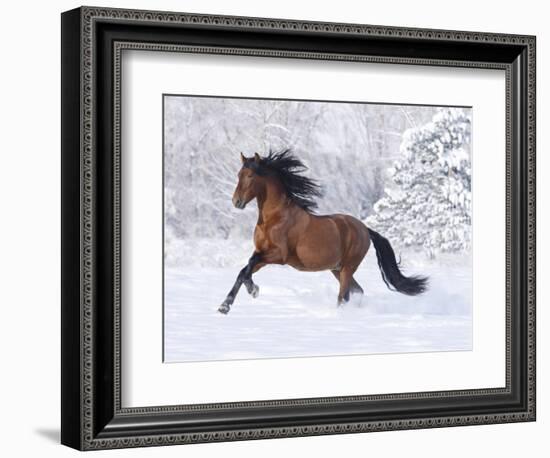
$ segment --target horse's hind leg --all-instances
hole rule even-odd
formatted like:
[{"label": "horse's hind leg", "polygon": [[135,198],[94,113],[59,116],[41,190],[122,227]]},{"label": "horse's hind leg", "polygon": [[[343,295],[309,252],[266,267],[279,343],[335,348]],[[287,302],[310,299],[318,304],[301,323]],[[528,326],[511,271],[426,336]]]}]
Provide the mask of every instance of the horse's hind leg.
[{"label": "horse's hind leg", "polygon": [[340,271],[339,275],[340,287],[338,298],[338,305],[343,305],[344,303],[349,301],[350,295],[350,289],[353,277],[353,269],[347,267],[343,267]]},{"label": "horse's hind leg", "polygon": [[[357,293],[363,295],[364,293],[363,289],[362,288],[352,275],[350,280],[349,283],[349,292],[352,293]],[[332,273],[339,282],[340,282],[340,271],[335,270],[331,270]]]},{"label": "horse's hind leg", "polygon": [[354,278],[353,276],[352,276],[350,284],[350,292],[353,293],[357,293],[362,295],[365,293],[364,292],[362,288]]}]

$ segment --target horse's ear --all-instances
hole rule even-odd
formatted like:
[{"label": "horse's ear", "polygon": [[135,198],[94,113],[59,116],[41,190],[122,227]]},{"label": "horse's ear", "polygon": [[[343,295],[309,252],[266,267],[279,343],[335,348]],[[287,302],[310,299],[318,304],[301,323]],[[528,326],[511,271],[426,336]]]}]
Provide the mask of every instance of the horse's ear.
[{"label": "horse's ear", "polygon": [[242,154],[244,153],[240,152],[240,157],[243,164],[245,163],[246,159],[246,157]]},{"label": "horse's ear", "polygon": [[259,164],[261,160],[261,159],[260,155],[256,152],[255,154],[254,152],[254,158],[255,162]]}]

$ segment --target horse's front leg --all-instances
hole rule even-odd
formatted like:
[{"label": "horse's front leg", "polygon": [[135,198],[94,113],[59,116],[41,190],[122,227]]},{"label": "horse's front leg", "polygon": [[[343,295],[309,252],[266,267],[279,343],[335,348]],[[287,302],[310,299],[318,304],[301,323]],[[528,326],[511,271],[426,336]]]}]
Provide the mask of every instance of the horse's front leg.
[{"label": "horse's front leg", "polygon": [[259,286],[255,284],[251,276],[258,271],[263,267],[269,264],[284,264],[285,262],[278,249],[276,249],[262,253],[255,253],[256,258],[257,257],[256,261],[251,270],[249,275],[243,280],[243,282],[249,294],[254,298],[258,297],[259,293]]},{"label": "horse's front leg", "polygon": [[252,274],[265,264],[258,264],[255,269],[243,282],[246,288],[248,293],[254,298],[258,297],[259,293],[259,285],[255,284],[252,278]]},{"label": "horse's front leg", "polygon": [[237,295],[242,284],[244,283],[249,293],[256,297],[259,291],[258,286],[253,283],[251,276],[254,268],[258,266],[260,262],[261,256],[259,253],[255,253],[249,260],[248,263],[239,273],[232,288],[218,310],[220,312],[226,314],[228,313]]}]

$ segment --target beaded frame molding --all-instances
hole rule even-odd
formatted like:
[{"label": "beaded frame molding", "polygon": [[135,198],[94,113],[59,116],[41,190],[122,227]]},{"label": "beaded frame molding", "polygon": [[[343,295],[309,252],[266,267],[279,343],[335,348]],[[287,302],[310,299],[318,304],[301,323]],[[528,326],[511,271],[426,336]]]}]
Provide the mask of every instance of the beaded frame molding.
[{"label": "beaded frame molding", "polygon": [[[62,407],[61,443],[82,450],[377,431],[528,421],[535,419],[535,37],[531,36],[238,17],[83,7],[62,14]],[[505,388],[264,401],[129,408],[121,407],[120,215],[121,211],[120,180],[120,130],[121,54],[124,49],[310,59],[500,69],[506,74],[506,384]]]}]

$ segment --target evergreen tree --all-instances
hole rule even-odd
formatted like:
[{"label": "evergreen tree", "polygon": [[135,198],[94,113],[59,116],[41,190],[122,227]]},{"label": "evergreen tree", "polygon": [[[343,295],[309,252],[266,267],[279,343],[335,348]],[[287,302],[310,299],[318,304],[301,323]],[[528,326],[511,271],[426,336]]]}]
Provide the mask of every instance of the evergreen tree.
[{"label": "evergreen tree", "polygon": [[390,186],[386,187],[384,195],[374,206],[375,214],[367,219],[367,225],[390,239],[392,244],[401,247],[408,247],[425,250],[429,257],[435,257],[438,252],[455,252],[468,250],[471,242],[471,176],[470,153],[471,121],[463,109],[446,108],[439,110],[431,122],[419,128],[410,129],[405,132],[401,146],[402,159],[396,161],[390,171]]}]

